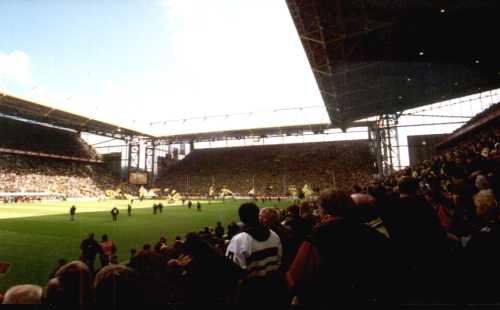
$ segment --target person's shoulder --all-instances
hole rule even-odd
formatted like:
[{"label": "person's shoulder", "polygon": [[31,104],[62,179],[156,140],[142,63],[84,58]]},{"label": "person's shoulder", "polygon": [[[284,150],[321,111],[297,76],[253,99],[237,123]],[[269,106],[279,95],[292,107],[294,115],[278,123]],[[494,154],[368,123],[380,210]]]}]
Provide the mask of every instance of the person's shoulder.
[{"label": "person's shoulder", "polygon": [[352,223],[342,218],[338,218],[333,220],[317,224],[317,225],[313,227],[311,234],[311,237],[316,237],[320,236],[324,234],[329,234],[333,232],[336,232],[343,231],[352,226]]},{"label": "person's shoulder", "polygon": [[276,229],[275,230],[271,229],[269,229],[270,233],[270,236],[271,238],[280,239],[280,238],[277,232],[275,231]]},{"label": "person's shoulder", "polygon": [[268,241],[277,243],[281,243],[282,241],[280,237],[276,232],[271,229],[269,230],[270,232],[270,238],[269,236]]},{"label": "person's shoulder", "polygon": [[288,227],[285,227],[287,226],[280,224],[279,224],[272,226],[271,229],[272,230],[279,235],[288,235],[292,234],[292,230]]},{"label": "person's shoulder", "polygon": [[251,237],[247,232],[241,231],[240,231],[232,237],[230,242],[236,241],[235,242],[243,240],[246,240]]}]

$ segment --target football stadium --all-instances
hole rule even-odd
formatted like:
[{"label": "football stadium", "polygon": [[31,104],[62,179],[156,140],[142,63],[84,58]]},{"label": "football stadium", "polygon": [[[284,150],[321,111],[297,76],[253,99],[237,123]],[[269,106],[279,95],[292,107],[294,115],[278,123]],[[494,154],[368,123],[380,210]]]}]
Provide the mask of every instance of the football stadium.
[{"label": "football stadium", "polygon": [[[163,1],[156,3],[80,4],[0,4],[7,17],[7,30],[0,30],[6,46],[0,44],[0,304],[42,304],[55,309],[156,304],[173,308],[186,305],[218,305],[304,307],[417,305],[500,305],[499,289],[500,233],[500,47],[491,43],[496,34],[497,1],[412,1],[280,0],[247,2]],[[59,97],[48,93],[55,85],[69,92]],[[159,34],[173,37],[166,49]],[[90,13],[96,24],[86,24]]]}]

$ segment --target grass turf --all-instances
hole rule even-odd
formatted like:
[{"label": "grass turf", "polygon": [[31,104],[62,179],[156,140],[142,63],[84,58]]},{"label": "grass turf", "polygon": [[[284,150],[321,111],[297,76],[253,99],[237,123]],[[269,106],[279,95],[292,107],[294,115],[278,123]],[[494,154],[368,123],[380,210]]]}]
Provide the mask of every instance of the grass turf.
[{"label": "grass turf", "polygon": [[[118,251],[118,261],[125,261],[129,259],[130,248],[141,249],[143,244],[150,243],[153,247],[161,235],[167,236],[169,243],[177,236],[183,237],[188,232],[201,230],[206,226],[215,226],[219,220],[226,229],[229,223],[238,220],[237,210],[242,201],[227,201],[223,203],[212,203],[212,206],[202,201],[202,212],[198,212],[195,205],[190,209],[185,206],[164,204],[163,213],[153,214],[152,205],[154,201],[135,201],[131,217],[127,216],[127,201],[106,201],[102,202],[49,202],[18,204],[0,204],[0,262],[7,262],[11,264],[9,272],[5,275],[0,275],[0,293],[13,285],[30,283],[44,286],[48,280],[48,276],[55,267],[57,260],[61,258],[71,261],[79,257],[79,243],[93,231],[98,242],[102,234],[107,234],[116,244]],[[283,207],[289,205],[289,201],[260,203],[259,206],[274,206]],[[113,206],[117,206],[120,211],[117,223],[112,222],[110,211]],[[75,221],[69,221],[69,208],[74,203],[77,207]],[[98,258],[95,267],[100,266]]]}]

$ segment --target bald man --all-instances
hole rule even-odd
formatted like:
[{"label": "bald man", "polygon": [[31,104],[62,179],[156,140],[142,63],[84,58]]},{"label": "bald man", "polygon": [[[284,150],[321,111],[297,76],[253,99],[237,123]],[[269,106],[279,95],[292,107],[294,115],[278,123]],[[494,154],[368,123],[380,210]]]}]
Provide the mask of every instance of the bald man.
[{"label": "bald man", "polygon": [[92,301],[91,280],[91,272],[88,266],[84,263],[80,261],[73,261],[61,267],[56,273],[55,277],[48,281],[46,288],[46,303],[54,307],[62,309],[74,306],[75,308],[88,309]]},{"label": "bald man", "polygon": [[40,304],[42,296],[43,291],[42,287],[35,285],[16,285],[18,286],[11,287],[5,294],[2,304]]}]

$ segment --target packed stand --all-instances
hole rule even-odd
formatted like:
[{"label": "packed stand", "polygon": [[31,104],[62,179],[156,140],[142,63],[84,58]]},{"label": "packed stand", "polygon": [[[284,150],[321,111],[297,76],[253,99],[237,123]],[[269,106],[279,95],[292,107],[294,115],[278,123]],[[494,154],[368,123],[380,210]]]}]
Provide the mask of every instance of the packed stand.
[{"label": "packed stand", "polygon": [[210,185],[215,184],[219,188],[224,185],[233,192],[245,196],[255,186],[255,195],[285,195],[289,185],[294,185],[298,188],[302,188],[306,183],[317,191],[331,187],[334,182],[337,188],[349,189],[356,183],[367,184],[371,177],[376,171],[373,164],[375,160],[371,154],[366,140],[353,141],[329,142],[255,146],[212,149],[196,149],[181,161],[163,170],[163,174],[157,181],[157,186],[175,188],[182,193],[197,194],[206,194]]},{"label": "packed stand", "polygon": [[88,164],[72,161],[38,157],[17,155],[0,154],[0,192],[4,193],[27,192],[48,193],[61,194],[72,198],[95,197],[103,196],[106,190],[117,188],[120,184],[120,180],[109,172],[106,168],[98,164]]},{"label": "packed stand", "polygon": [[450,222],[471,225],[466,233],[450,232],[449,227],[439,216],[440,207],[460,209],[461,196],[449,205],[440,205],[425,195],[416,178],[404,176],[398,180],[396,189],[386,186],[370,186],[365,193],[356,188],[351,195],[338,191],[327,190],[321,194],[318,201],[301,203],[282,210],[272,206],[272,202],[265,202],[268,206],[260,209],[253,203],[243,203],[238,210],[240,222],[229,224],[226,229],[221,223],[186,235],[184,240],[178,237],[171,241],[164,235],[153,245],[145,243],[140,251],[131,250],[130,257],[119,259],[116,254],[117,245],[105,234],[98,242],[92,233],[80,243],[81,255],[79,260],[67,263],[63,260],[59,261],[46,286],[43,295],[39,286],[16,286],[5,292],[4,303],[43,302],[57,309],[72,306],[90,308],[94,306],[117,306],[130,304],[197,305],[224,304],[263,306],[283,306],[294,305],[327,307],[346,305],[368,306],[373,305],[444,303],[491,303],[500,302],[496,280],[500,275],[495,266],[500,258],[498,247],[500,240],[500,212],[491,188],[481,188],[473,197],[473,221],[467,221],[463,212]]},{"label": "packed stand", "polygon": [[20,121],[8,118],[0,118],[0,148],[7,150],[0,152],[0,193],[12,193],[31,192],[61,195],[67,197],[81,198],[86,197],[98,197],[104,195],[106,189],[114,189],[120,184],[119,180],[108,172],[100,164],[89,164],[63,159],[58,159],[42,156],[9,154],[9,151],[25,151],[52,155],[76,157],[82,159],[97,159],[97,152],[74,132],[29,122]]},{"label": "packed stand", "polygon": [[[496,304],[500,302],[499,287],[500,269],[496,267],[500,259],[500,212],[498,201],[500,171],[496,155],[500,150],[498,128],[491,128],[474,140],[465,140],[431,160],[399,172],[383,180],[375,180],[368,186],[353,186],[349,192],[328,190],[322,192],[318,200],[290,206],[287,210],[276,209],[269,201],[260,209],[253,203],[243,203],[238,210],[240,221],[225,227],[220,223],[169,242],[163,235],[153,247],[146,243],[140,251],[132,250],[129,260],[118,265],[115,245],[105,236],[99,244],[92,234],[80,244],[82,253],[80,260],[64,264],[60,262],[47,284],[43,296],[40,287],[32,286],[13,287],[5,293],[4,302],[19,301],[44,302],[56,308],[78,305],[85,307],[100,306],[116,306],[134,303],[171,305],[182,304],[208,305],[221,304],[262,306],[279,306],[296,305],[326,308],[334,306],[386,306],[404,304]],[[101,269],[97,270],[96,256],[101,258]]]}]

